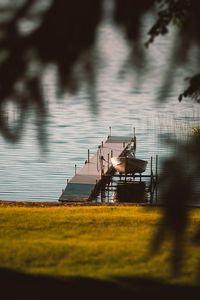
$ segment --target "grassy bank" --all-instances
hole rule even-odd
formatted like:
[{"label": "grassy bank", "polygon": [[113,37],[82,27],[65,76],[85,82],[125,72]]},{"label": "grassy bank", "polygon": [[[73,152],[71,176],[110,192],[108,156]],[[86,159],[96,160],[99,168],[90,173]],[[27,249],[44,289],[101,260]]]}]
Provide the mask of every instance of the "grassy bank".
[{"label": "grassy bank", "polygon": [[186,243],[185,260],[182,273],[179,277],[173,277],[170,272],[170,240],[165,241],[160,251],[154,256],[149,256],[149,248],[154,232],[158,227],[161,214],[159,208],[145,207],[61,207],[34,207],[0,206],[0,220],[1,224],[0,233],[0,268],[6,268],[32,274],[41,274],[59,277],[65,276],[70,277],[89,277],[106,280],[118,277],[137,277],[163,280],[168,283],[195,284],[200,260],[199,248],[190,242],[190,236],[200,221],[200,209],[192,210],[190,226]]}]

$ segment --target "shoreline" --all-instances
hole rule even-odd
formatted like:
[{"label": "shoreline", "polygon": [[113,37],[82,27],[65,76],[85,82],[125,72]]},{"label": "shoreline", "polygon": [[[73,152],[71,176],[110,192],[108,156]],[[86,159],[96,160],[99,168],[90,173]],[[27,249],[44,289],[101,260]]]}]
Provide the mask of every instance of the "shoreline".
[{"label": "shoreline", "polygon": [[123,202],[119,203],[103,202],[105,203],[86,201],[75,201],[67,202],[51,201],[53,202],[47,201],[37,201],[39,202],[33,201],[24,201],[4,200],[0,200],[0,207],[12,206],[21,207],[51,207],[70,206],[117,206],[150,206],[154,207],[159,205],[154,205],[147,203],[131,203]]},{"label": "shoreline", "polygon": [[[0,208],[3,207],[28,207],[37,208],[63,207],[79,207],[83,206],[83,207],[87,206],[112,207],[129,207],[133,206],[155,208],[155,207],[159,208],[163,208],[165,206],[161,204],[149,203],[139,203],[133,202],[135,203],[127,202],[103,202],[79,201],[29,201],[23,200],[25,201],[15,200],[0,200]],[[186,206],[188,209],[200,209],[200,206],[194,205],[190,205]]]}]

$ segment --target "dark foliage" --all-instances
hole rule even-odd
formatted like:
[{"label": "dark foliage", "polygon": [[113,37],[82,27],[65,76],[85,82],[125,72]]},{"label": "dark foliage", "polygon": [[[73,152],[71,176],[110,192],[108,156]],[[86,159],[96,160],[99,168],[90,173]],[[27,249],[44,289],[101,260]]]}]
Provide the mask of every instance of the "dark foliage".
[{"label": "dark foliage", "polygon": [[189,97],[193,98],[198,102],[200,102],[200,74],[198,74],[186,79],[189,80],[189,86],[179,97],[179,101],[181,102],[183,97]]},{"label": "dark foliage", "polygon": [[[96,69],[92,61],[92,54],[95,43],[97,27],[102,19],[103,0],[94,1],[90,0],[83,1],[63,0],[42,1],[34,0],[26,0],[19,5],[16,0],[15,5],[8,4],[0,5],[0,43],[1,47],[0,56],[0,127],[1,133],[7,140],[15,142],[21,137],[26,120],[26,112],[30,109],[34,110],[38,125],[44,129],[37,135],[42,144],[45,134],[47,107],[42,90],[43,73],[50,64],[57,66],[59,80],[57,88],[58,96],[67,90],[74,93],[79,89],[80,79],[74,71],[76,64],[81,62],[84,70],[84,78],[90,90],[94,89]],[[147,42],[148,45],[152,43],[156,36],[166,34],[169,30],[169,25],[174,24],[180,28],[180,34],[171,61],[162,90],[169,90],[173,80],[173,75],[176,66],[182,65],[188,60],[191,47],[196,43],[199,47],[200,9],[200,2],[196,0],[142,0],[138,1],[126,0],[114,0],[114,20],[117,25],[122,27],[130,44],[131,53],[126,67],[135,67],[139,75],[144,65],[144,45],[141,39],[141,30],[143,18],[147,12],[154,12],[156,22],[149,31],[150,38]],[[191,79],[189,88],[179,96],[179,100],[188,96],[198,100],[199,92],[199,81],[197,76]],[[16,106],[18,113],[18,118],[13,122],[8,119],[6,113],[6,106],[10,101]]]},{"label": "dark foliage", "polygon": [[[150,39],[146,42],[146,46],[150,45],[158,35],[166,35],[169,31],[170,25],[175,25],[179,30],[179,34],[176,46],[175,45],[174,51],[171,62],[169,65],[169,72],[167,72],[166,81],[164,85],[168,90],[173,80],[173,73],[178,65],[183,65],[188,60],[190,55],[190,51],[193,46],[197,46],[200,50],[200,2],[197,0],[158,0],[158,19],[149,31]],[[199,102],[199,91],[200,85],[199,76],[195,75],[190,78],[190,86],[184,92],[179,95],[179,101],[181,101],[183,97],[190,97]]]},{"label": "dark foliage", "polygon": [[143,17],[145,13],[153,9],[154,9],[155,0],[146,0],[137,1],[137,4],[135,1],[127,0],[116,0],[115,3],[115,7],[114,18],[115,22],[123,26],[126,32],[127,37],[130,41],[135,42],[136,42],[141,38],[140,34],[141,26],[141,22]]},{"label": "dark foliage", "polygon": [[159,6],[158,19],[149,31],[150,38],[149,39],[146,44],[147,46],[154,41],[155,37],[159,35],[164,35],[168,33],[170,23],[174,23],[175,25],[182,26],[185,24],[190,10],[191,8],[191,2],[187,0],[180,0],[176,1],[172,0],[158,0]]},{"label": "dark foliage", "polygon": [[[89,52],[94,43],[96,28],[101,18],[101,0],[94,1],[92,0],[79,1],[69,0],[55,0],[50,2],[49,6],[45,11],[36,13],[35,4],[39,4],[39,1],[27,0],[22,6],[13,8],[10,6],[4,8],[0,7],[0,43],[1,47],[0,72],[0,129],[5,138],[11,141],[15,141],[19,139],[26,117],[26,111],[30,108],[36,111],[36,116],[40,119],[39,123],[42,127],[45,123],[46,107],[41,85],[42,81],[42,74],[46,66],[51,63],[57,64],[59,78],[59,89],[61,94],[66,88],[75,92],[78,88],[76,77],[72,81],[73,73],[73,67],[80,57],[82,57],[86,75],[84,80],[90,80],[94,72],[90,63],[90,59]],[[8,101],[14,102],[20,112],[18,120],[15,124],[10,124],[7,119],[5,113],[5,106]],[[31,20],[35,22],[36,26],[35,30],[28,30],[24,32],[19,30],[20,24],[26,21]],[[7,18],[3,18],[4,14],[8,14]]]},{"label": "dark foliage", "polygon": [[[172,265],[172,273],[176,276],[179,274],[184,263],[184,243],[186,240],[187,233],[186,231],[190,222],[190,207],[200,202],[199,201],[200,161],[200,136],[198,132],[191,137],[191,139],[186,143],[178,143],[177,154],[166,160],[163,166],[160,181],[161,195],[160,197],[163,203],[163,214],[160,226],[155,234],[151,247],[151,254],[155,254],[159,250],[162,243],[170,237],[172,241],[171,255]],[[200,228],[198,227],[191,241],[196,245],[200,245]],[[176,143],[173,140],[169,143]]]},{"label": "dark foliage", "polygon": [[13,299],[22,300],[27,299],[31,300],[40,299],[47,300],[59,298],[60,299],[93,299],[106,299],[125,300],[133,299],[137,300],[142,299],[159,299],[168,300],[169,298],[176,299],[194,299],[200,292],[199,287],[194,287],[190,286],[186,287],[178,285],[167,285],[160,281],[138,278],[117,278],[113,281],[88,278],[87,277],[79,278],[76,277],[72,278],[64,278],[62,279],[44,276],[35,276],[17,272],[6,269],[0,269],[1,291],[1,295],[3,298],[8,300]]}]

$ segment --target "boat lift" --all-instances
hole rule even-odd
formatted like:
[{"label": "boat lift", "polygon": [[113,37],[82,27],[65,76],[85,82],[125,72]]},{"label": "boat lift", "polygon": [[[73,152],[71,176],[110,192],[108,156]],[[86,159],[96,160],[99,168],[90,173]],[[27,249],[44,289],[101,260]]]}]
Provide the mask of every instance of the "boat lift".
[{"label": "boat lift", "polygon": [[[84,201],[103,202],[118,201],[116,197],[112,197],[117,191],[125,191],[125,200],[132,202],[136,201],[139,199],[127,199],[128,195],[134,195],[134,189],[139,191],[142,186],[141,182],[145,182],[145,194],[150,195],[148,201],[152,203],[155,194],[157,199],[158,166],[158,158],[156,155],[155,175],[153,171],[153,159],[151,156],[150,165],[150,174],[125,174],[123,175],[117,174],[111,163],[111,158],[115,156],[118,157],[123,156],[129,146],[136,151],[136,143],[135,128],[133,128],[133,133],[129,136],[112,136],[110,127],[110,131],[106,141],[101,143],[97,148],[96,153],[91,157],[88,149],[88,156],[83,167],[79,171],[75,164],[75,173],[71,180],[67,180],[67,184],[58,201],[67,202],[77,202]],[[142,196],[135,194],[136,198]],[[148,180],[148,185],[146,188],[146,183]],[[123,198],[123,192],[122,195],[119,199]],[[141,202],[142,198],[138,200]],[[126,192],[128,193],[126,197]],[[130,190],[130,193],[127,192]]]}]

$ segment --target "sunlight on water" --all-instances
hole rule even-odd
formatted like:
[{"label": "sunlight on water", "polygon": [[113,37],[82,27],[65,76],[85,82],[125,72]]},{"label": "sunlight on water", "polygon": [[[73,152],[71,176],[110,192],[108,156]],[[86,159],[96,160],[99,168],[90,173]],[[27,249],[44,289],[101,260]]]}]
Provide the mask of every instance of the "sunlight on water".
[{"label": "sunlight on water", "polygon": [[[36,121],[30,111],[26,119],[26,128],[22,139],[17,144],[8,144],[0,136],[0,172],[1,176],[0,185],[0,199],[7,200],[57,200],[66,184],[67,179],[71,178],[74,173],[74,165],[81,167],[87,157],[87,149],[94,153],[101,142],[107,138],[109,125],[113,130],[113,135],[126,135],[130,133],[134,125],[136,129],[137,141],[137,158],[147,159],[158,154],[161,160],[171,152],[166,150],[166,145],[160,142],[160,137],[173,133],[183,135],[189,132],[194,124],[199,124],[199,106],[186,102],[178,103],[177,97],[183,88],[183,70],[179,69],[176,75],[176,84],[170,92],[163,90],[168,66],[165,61],[170,60],[172,45],[168,39],[160,37],[150,48],[145,50],[146,59],[147,63],[140,73],[137,67],[132,71],[127,68],[131,54],[127,43],[121,31],[112,25],[112,21],[108,17],[101,24],[98,30],[98,37],[96,45],[96,50],[93,61],[97,68],[97,73],[91,90],[83,83],[77,95],[73,95],[66,91],[64,97],[56,98],[57,90],[57,71],[55,65],[50,65],[43,76],[43,90],[48,104],[47,129],[47,145],[43,146],[39,145],[37,141]],[[79,76],[85,76],[81,65],[77,65],[77,70],[81,71]],[[167,101],[162,103],[160,96],[164,91]],[[17,111],[14,110],[8,118],[17,118]],[[144,37],[148,27],[148,15],[144,26]],[[194,57],[193,65],[197,65]]]}]

